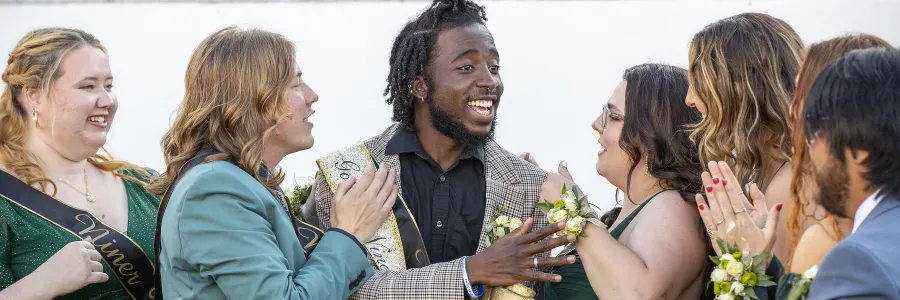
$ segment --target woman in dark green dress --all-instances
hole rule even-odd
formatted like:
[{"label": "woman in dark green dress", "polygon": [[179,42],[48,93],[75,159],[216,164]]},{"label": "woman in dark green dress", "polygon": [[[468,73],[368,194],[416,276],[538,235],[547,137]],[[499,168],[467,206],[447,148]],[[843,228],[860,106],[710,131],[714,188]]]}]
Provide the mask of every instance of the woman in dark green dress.
[{"label": "woman in dark green dress", "polygon": [[[593,127],[600,135],[601,148],[596,167],[598,173],[624,192],[623,205],[610,211],[597,222],[586,223],[585,234],[560,255],[574,253],[578,256],[575,264],[556,268],[552,271],[562,276],[562,282],[545,284],[543,294],[546,300],[567,299],[699,299],[704,292],[711,264],[708,257],[710,249],[694,204],[694,195],[701,191],[701,168],[696,148],[689,137],[687,126],[701,120],[697,111],[684,105],[688,87],[685,70],[665,65],[645,64],[628,69]],[[560,166],[560,173],[551,173],[543,188],[542,200],[558,199],[563,184],[574,185],[565,166]]]},{"label": "woman in dark green dress", "polygon": [[112,76],[106,51],[96,38],[80,30],[56,28],[34,30],[24,36],[9,56],[8,65],[1,75],[5,85],[0,103],[0,175],[0,299],[145,299],[149,294],[153,283],[152,248],[158,199],[144,188],[155,172],[113,159],[102,149],[117,108],[117,99],[112,89]]}]

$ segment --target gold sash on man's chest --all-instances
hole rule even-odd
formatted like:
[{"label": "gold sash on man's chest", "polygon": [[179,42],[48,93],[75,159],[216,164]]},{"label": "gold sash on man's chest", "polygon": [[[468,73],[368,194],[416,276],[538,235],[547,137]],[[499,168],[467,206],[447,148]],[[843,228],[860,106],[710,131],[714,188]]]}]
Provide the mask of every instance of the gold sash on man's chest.
[{"label": "gold sash on man's chest", "polygon": [[[316,161],[333,195],[339,183],[350,178],[358,178],[363,172],[367,164],[372,163],[373,160],[364,143],[360,142],[355,145],[347,147],[331,153],[321,158]],[[364,244],[380,270],[401,271],[407,269],[403,244],[395,215],[392,210],[386,220],[371,239]]]}]

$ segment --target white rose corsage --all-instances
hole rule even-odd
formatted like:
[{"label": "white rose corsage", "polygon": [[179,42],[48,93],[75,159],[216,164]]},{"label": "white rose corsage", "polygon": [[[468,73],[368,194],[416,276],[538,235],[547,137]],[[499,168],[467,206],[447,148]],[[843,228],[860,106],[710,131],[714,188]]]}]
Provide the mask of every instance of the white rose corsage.
[{"label": "white rose corsage", "polygon": [[594,217],[591,210],[582,208],[586,201],[586,196],[579,194],[576,186],[570,190],[563,184],[561,198],[552,203],[541,202],[536,204],[537,207],[547,213],[548,221],[552,224],[561,223],[565,223],[565,229],[561,232],[564,234],[572,234],[578,237],[583,236],[585,223],[590,219]]},{"label": "white rose corsage", "polygon": [[493,217],[493,221],[484,229],[487,233],[487,241],[486,246],[490,246],[499,239],[522,226],[522,221],[518,218],[506,216],[502,214],[505,213],[506,207],[504,206],[495,210]]},{"label": "white rose corsage", "polygon": [[710,258],[716,265],[710,276],[710,280],[709,284],[713,285],[713,290],[717,300],[752,299],[759,299],[753,289],[755,287],[766,287],[778,285],[775,282],[771,281],[772,277],[765,274],[764,270],[760,269],[759,266],[767,257],[769,253],[762,253],[751,258],[748,253],[743,252],[735,246],[729,247],[722,239],[717,239],[717,243],[724,254],[718,257],[712,256]]},{"label": "white rose corsage", "polygon": [[807,300],[811,285],[817,273],[818,269],[817,265],[812,267],[803,273],[802,276],[796,277],[792,281],[792,285],[791,289],[788,294],[787,300]]}]

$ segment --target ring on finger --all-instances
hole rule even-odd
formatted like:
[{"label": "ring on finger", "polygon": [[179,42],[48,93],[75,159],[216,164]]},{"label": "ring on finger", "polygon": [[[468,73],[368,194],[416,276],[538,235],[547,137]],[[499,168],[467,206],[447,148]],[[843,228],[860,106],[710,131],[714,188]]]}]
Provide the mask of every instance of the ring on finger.
[{"label": "ring on finger", "polygon": [[715,232],[712,230],[708,228],[705,228],[706,231],[710,237],[711,237],[715,236]]},{"label": "ring on finger", "polygon": [[717,225],[718,225],[722,224],[725,220],[723,219],[721,220],[719,220],[714,223]]},{"label": "ring on finger", "polygon": [[535,269],[539,269],[538,262],[538,258],[536,255],[533,260],[534,267]]},{"label": "ring on finger", "polygon": [[744,207],[741,207],[743,208],[734,211],[735,214],[742,213],[742,212],[746,212],[748,210]]}]

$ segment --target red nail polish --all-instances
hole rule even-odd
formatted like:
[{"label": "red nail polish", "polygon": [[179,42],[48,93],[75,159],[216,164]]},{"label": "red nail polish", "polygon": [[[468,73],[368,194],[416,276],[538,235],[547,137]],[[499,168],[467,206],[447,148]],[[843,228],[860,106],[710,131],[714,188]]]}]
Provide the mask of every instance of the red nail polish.
[{"label": "red nail polish", "polygon": [[713,184],[718,184],[719,182],[719,178],[713,178],[712,180]]},{"label": "red nail polish", "polygon": [[779,212],[781,211],[783,205],[780,203],[776,205],[776,211],[780,211]]},{"label": "red nail polish", "polygon": [[722,180],[723,186],[727,186],[728,181],[725,179]]},{"label": "red nail polish", "polygon": [[701,211],[703,211],[705,207],[705,205],[703,204],[699,204],[698,206]]},{"label": "red nail polish", "polygon": [[712,186],[708,186],[707,185],[706,190],[708,193],[713,191],[711,190],[713,189]]}]

